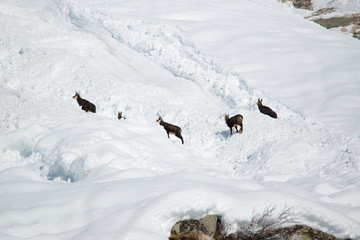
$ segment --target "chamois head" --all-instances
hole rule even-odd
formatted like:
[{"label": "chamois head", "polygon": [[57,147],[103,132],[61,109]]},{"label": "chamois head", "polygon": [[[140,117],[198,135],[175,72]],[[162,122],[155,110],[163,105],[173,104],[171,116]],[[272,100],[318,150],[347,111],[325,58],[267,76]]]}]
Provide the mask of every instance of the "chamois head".
[{"label": "chamois head", "polygon": [[256,104],[256,105],[261,106],[262,106],[262,99],[258,98],[258,100]]},{"label": "chamois head", "polygon": [[71,98],[77,99],[81,96],[75,91],[75,95]]},{"label": "chamois head", "polygon": [[158,120],[155,121],[160,124],[163,120],[161,116],[160,115]]},{"label": "chamois head", "polygon": [[225,120],[226,122],[229,118],[229,114],[225,114]]}]

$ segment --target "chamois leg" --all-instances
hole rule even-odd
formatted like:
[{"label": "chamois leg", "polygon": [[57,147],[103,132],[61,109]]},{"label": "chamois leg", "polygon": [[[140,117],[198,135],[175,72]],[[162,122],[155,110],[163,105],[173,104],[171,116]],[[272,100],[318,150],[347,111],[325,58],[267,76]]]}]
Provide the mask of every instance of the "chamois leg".
[{"label": "chamois leg", "polygon": [[230,129],[230,138],[232,135],[232,126]]},{"label": "chamois leg", "polygon": [[239,132],[237,126],[235,126],[236,132],[237,134]]},{"label": "chamois leg", "polygon": [[240,133],[239,131],[240,134],[243,133],[243,124],[241,122],[240,127]]},{"label": "chamois leg", "polygon": [[182,140],[182,144],[184,144],[184,141],[182,136],[180,135],[182,134],[176,133],[176,135],[174,135]]},{"label": "chamois leg", "polygon": [[169,132],[167,130],[167,135],[169,139],[170,137],[169,136]]}]

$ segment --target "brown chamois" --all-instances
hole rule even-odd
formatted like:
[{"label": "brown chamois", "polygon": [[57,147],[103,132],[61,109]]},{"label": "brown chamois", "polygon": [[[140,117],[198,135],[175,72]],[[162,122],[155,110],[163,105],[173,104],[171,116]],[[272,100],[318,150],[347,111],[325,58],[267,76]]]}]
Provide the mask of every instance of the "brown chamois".
[{"label": "brown chamois", "polygon": [[174,134],[174,135],[182,140],[182,144],[184,144],[184,141],[182,136],[181,135],[182,131],[180,127],[164,122],[161,116],[160,116],[158,120],[156,122],[163,126],[167,133],[169,139],[169,134]]},{"label": "brown chamois", "polygon": [[76,99],[79,105],[80,107],[81,105],[82,110],[86,111],[87,112],[91,112],[95,113],[96,111],[96,106],[92,103],[85,99],[82,99],[78,93],[76,91],[75,94],[73,97],[75,99]]},{"label": "brown chamois", "polygon": [[258,99],[258,100],[257,104],[260,111],[262,113],[266,115],[268,115],[273,118],[277,118],[277,116],[276,112],[275,112],[270,108],[266,106],[265,107],[262,103],[262,99]]},{"label": "brown chamois", "polygon": [[126,117],[124,116],[122,116],[122,112],[119,112],[118,110],[118,118],[119,120],[123,118],[125,121]]},{"label": "brown chamois", "polygon": [[[225,120],[227,125],[230,129],[230,138],[232,135],[232,128],[235,127],[237,133],[241,134],[243,131],[243,125],[242,120],[243,122],[243,116],[239,114],[234,116],[230,118],[228,114],[225,114]],[[237,126],[240,126],[240,130],[239,132]]]}]

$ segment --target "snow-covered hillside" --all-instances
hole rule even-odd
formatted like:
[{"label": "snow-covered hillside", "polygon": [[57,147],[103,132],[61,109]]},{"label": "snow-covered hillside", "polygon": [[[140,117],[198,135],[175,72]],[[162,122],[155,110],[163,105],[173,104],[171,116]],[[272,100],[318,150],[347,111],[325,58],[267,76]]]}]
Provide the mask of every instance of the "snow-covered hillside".
[{"label": "snow-covered hillside", "polygon": [[[226,222],[237,223],[249,220],[254,210],[272,205],[292,207],[299,222],[342,237],[360,238],[360,74],[360,42],[356,39],[327,30],[297,14],[298,10],[274,0],[216,0],[176,1],[57,0],[15,1],[0,1],[0,132],[0,239],[157,239],[167,239],[171,227],[176,221],[190,217],[199,218],[209,213],[221,214]],[[224,120],[225,113],[232,115],[244,115],[244,133],[231,136]],[[167,122],[181,126],[185,144],[173,135],[168,139],[165,130],[155,122],[160,115]],[[96,105],[97,113],[84,113],[72,97],[76,92]],[[278,120],[259,113],[256,104],[258,98],[277,112]],[[122,111],[127,120],[117,120],[117,111]]]}]

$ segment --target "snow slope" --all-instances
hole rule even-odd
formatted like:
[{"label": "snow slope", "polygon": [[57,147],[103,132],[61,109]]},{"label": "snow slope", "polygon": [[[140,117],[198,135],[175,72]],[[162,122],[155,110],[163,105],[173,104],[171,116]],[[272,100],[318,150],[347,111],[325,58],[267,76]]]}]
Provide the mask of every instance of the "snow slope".
[{"label": "snow slope", "polygon": [[[179,1],[175,3],[162,0],[147,1],[83,0],[61,0],[11,1],[0,1],[0,84],[0,120],[0,239],[167,239],[171,227],[176,221],[190,217],[199,218],[208,213],[222,214],[225,221],[238,224],[249,219],[255,209],[262,209],[270,205],[291,206],[299,222],[342,237],[360,238],[360,126],[359,121],[360,63],[355,60],[360,54],[360,44],[358,40],[332,32],[302,18],[295,9],[273,0],[219,1]],[[244,115],[244,133],[231,137],[224,120],[224,113]],[[163,128],[154,122],[160,114],[165,121],[181,126],[185,144],[173,135],[168,139]],[[72,97],[75,91],[97,105],[97,114],[84,113]],[[255,103],[260,97],[278,113],[279,119],[275,120],[259,113]],[[119,121],[115,116],[122,110],[127,119]]]}]

